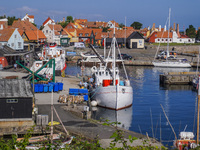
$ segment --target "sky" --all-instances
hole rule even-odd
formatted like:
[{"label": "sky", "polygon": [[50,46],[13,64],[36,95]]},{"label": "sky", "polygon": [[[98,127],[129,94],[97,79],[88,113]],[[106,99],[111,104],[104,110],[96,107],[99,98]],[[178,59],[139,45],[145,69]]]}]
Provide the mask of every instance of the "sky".
[{"label": "sky", "polygon": [[152,27],[153,23],[155,23],[157,28],[160,24],[163,28],[166,23],[167,18],[169,15],[169,8],[171,8],[171,17],[170,21],[172,27],[173,23],[179,24],[181,30],[185,29],[192,25],[197,29],[200,25],[200,10],[199,8],[200,4],[200,0],[0,0],[0,16],[4,15],[9,16],[15,16],[18,18],[22,18],[27,14],[35,16],[35,22],[39,27],[49,17],[55,20],[55,21],[59,21],[63,19],[63,17],[72,16],[78,19],[88,19],[88,21],[103,21],[107,22],[114,19],[117,23],[121,23],[125,24],[126,21],[126,26],[130,26],[133,22],[137,21],[143,24],[143,28],[146,27]]}]

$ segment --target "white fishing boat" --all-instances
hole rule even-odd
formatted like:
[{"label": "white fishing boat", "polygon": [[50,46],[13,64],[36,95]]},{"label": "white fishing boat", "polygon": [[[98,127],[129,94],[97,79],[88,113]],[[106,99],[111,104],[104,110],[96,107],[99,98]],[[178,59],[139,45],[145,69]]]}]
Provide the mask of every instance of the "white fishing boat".
[{"label": "white fishing boat", "polygon": [[189,62],[188,62],[184,59],[168,59],[169,57],[169,40],[170,24],[170,19],[171,7],[169,10],[168,26],[168,32],[167,45],[167,49],[166,54],[167,52],[166,60],[162,61],[155,61],[155,58],[153,62],[152,62],[155,67],[162,67],[177,68],[190,68],[191,66]]},{"label": "white fishing boat", "polygon": [[[99,66],[99,65],[101,62],[97,55],[93,54],[85,54],[81,53],[82,59],[79,59],[77,62],[78,65],[85,66]],[[107,57],[107,58],[103,56],[101,56],[104,60],[104,61],[108,63],[109,66],[112,62],[112,58],[111,57]],[[123,60],[119,59],[116,59],[116,64],[119,65],[121,64]]]},{"label": "white fishing boat", "polygon": [[[111,44],[112,56],[112,68],[108,68],[107,66],[107,62],[104,62],[102,58],[100,58],[100,60],[105,63],[100,63],[100,67],[92,66],[91,70],[93,74],[95,86],[93,90],[92,95],[91,97],[97,101],[97,105],[103,107],[105,107],[111,109],[118,110],[126,108],[131,106],[132,105],[133,97],[133,90],[128,79],[128,78],[124,65],[123,60],[122,63],[126,77],[126,79],[122,81],[119,75],[119,70],[117,66],[116,68],[116,58],[115,60],[116,54],[116,44],[117,44],[115,36],[115,30],[114,32],[114,36]],[[121,54],[119,50],[119,47],[118,50],[119,54]]]},{"label": "white fishing boat", "polygon": [[[39,69],[47,62],[51,59],[55,59],[55,75],[56,75],[60,76],[63,70],[64,71],[66,67],[65,58],[65,50],[64,50],[60,47],[59,47],[55,44],[50,44],[49,47],[44,47],[44,48],[41,54],[40,52],[38,55],[40,58],[40,60],[35,61],[30,69],[36,71]],[[39,72],[37,73],[42,74],[53,74],[53,67],[48,65],[48,66],[44,68]]]}]

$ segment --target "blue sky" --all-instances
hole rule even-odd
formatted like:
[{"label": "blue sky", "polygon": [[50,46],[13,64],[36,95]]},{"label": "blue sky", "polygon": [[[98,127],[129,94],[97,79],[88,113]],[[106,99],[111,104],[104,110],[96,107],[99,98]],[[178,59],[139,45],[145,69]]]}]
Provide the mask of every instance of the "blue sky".
[{"label": "blue sky", "polygon": [[79,19],[88,19],[88,21],[104,21],[115,20],[116,22],[125,24],[125,15],[126,17],[126,23],[129,27],[134,21],[138,21],[142,23],[144,27],[152,26],[153,23],[156,23],[156,28],[160,25],[164,26],[166,22],[168,15],[169,8],[171,8],[171,26],[174,22],[180,24],[180,30],[183,30],[183,27],[188,28],[189,25],[192,25],[196,28],[200,27],[200,10],[199,8],[200,4],[200,0],[151,0],[99,0],[101,1],[93,0],[32,0],[1,0],[0,11],[0,15],[14,16],[22,18],[24,17],[26,13],[30,14],[35,16],[35,22],[39,27],[46,20],[48,16],[55,19],[55,21],[60,21],[64,17],[68,16],[72,16]]}]

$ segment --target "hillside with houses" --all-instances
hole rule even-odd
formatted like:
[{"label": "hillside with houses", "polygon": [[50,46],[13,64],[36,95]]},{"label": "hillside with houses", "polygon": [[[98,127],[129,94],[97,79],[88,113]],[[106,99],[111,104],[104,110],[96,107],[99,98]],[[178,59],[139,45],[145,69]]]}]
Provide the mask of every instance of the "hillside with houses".
[{"label": "hillside with houses", "polygon": [[73,19],[69,22],[63,18],[63,20],[58,22],[49,17],[43,22],[43,23],[39,30],[34,23],[34,16],[26,14],[23,18],[19,19],[13,21],[12,25],[8,25],[8,19],[4,18],[0,20],[0,45],[1,47],[6,45],[14,50],[18,50],[29,49],[32,44],[43,45],[54,42],[58,45],[65,46],[69,46],[74,44],[74,42],[84,42],[86,46],[90,44],[101,47],[105,38],[106,38],[106,45],[109,45],[115,28],[115,33],[119,46],[119,47],[136,48],[144,48],[145,42],[154,43],[167,43],[168,38],[170,43],[195,43],[195,38],[190,38],[184,33],[180,33],[179,28],[179,24],[174,23],[169,32],[169,38],[168,35],[168,31],[165,25],[163,28],[159,24],[157,28],[154,22],[151,28],[147,27],[139,29],[135,29],[132,27],[119,26],[119,23],[113,20],[107,22],[97,21],[89,21],[86,19]]}]

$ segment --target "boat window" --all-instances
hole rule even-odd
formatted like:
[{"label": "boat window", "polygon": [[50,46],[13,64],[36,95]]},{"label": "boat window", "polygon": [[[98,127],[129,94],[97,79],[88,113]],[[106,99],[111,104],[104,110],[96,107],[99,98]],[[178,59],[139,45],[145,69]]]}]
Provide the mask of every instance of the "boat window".
[{"label": "boat window", "polygon": [[98,75],[98,72],[96,72],[96,75]]},{"label": "boat window", "polygon": [[99,72],[100,77],[101,76],[101,72]]},{"label": "boat window", "polygon": [[105,74],[103,70],[102,74]]},{"label": "boat window", "polygon": [[116,74],[117,76],[118,72],[116,72]]},{"label": "boat window", "polygon": [[108,76],[108,72],[106,70],[106,76]]}]

